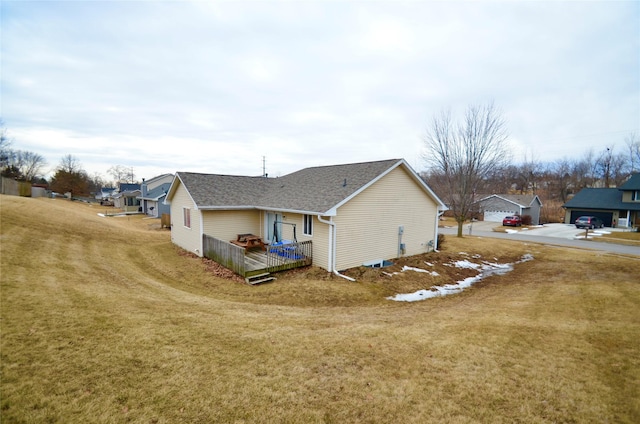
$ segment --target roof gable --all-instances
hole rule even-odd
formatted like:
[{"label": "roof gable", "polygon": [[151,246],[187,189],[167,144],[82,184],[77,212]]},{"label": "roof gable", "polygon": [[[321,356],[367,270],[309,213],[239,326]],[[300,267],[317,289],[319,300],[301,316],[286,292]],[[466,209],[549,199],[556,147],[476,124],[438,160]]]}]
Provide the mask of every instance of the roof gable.
[{"label": "roof gable", "polygon": [[541,206],[542,203],[537,195],[523,194],[495,194],[482,198],[477,202],[479,203],[494,197],[500,198],[508,202],[512,203],[521,207],[530,207],[534,202],[538,202]]},{"label": "roof gable", "polygon": [[625,191],[634,190],[632,191],[639,190],[640,190],[640,173],[636,173],[631,175],[631,176],[624,184],[619,187],[619,190]]},{"label": "roof gable", "polygon": [[123,192],[127,191],[131,191],[140,189],[140,184],[134,183],[119,183],[118,191]]}]

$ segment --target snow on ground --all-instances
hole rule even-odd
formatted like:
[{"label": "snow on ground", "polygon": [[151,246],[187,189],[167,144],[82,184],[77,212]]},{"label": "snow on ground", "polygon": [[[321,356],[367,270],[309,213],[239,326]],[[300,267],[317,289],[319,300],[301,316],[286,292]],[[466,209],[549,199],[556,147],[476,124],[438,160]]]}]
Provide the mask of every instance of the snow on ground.
[{"label": "snow on ground", "polygon": [[395,272],[391,273],[383,272],[384,275],[391,276],[399,274],[402,272],[409,271],[419,272],[423,273],[427,273],[433,276],[439,276],[440,274],[434,271],[429,271],[424,269],[406,266],[403,266],[403,267],[400,272]]},{"label": "snow on ground", "polygon": [[453,263],[454,266],[458,268],[471,269],[477,269],[482,265],[474,263],[473,263],[467,260],[461,260]]},{"label": "snow on ground", "polygon": [[[412,293],[400,294],[386,298],[390,300],[409,302],[418,301],[436,297],[459,293],[479,281],[488,276],[496,274],[503,275],[513,270],[515,264],[526,262],[535,259],[531,254],[525,254],[520,260],[514,263],[501,264],[485,262],[481,264],[476,264],[465,260],[453,262],[453,265],[460,268],[480,269],[479,274],[473,277],[469,277],[454,284],[448,284],[441,286],[433,286],[428,290],[420,290]],[[418,270],[418,268],[405,267],[402,269]],[[418,272],[430,272],[425,270],[421,270]]]}]

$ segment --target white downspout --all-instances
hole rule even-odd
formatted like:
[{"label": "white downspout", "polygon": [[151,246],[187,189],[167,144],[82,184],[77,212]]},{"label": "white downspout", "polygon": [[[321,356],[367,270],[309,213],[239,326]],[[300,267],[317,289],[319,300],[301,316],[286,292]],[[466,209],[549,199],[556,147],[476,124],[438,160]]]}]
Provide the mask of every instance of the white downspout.
[{"label": "white downspout", "polygon": [[353,282],[357,280],[341,274],[337,271],[336,266],[336,244],[337,232],[336,225],[333,221],[333,217],[330,217],[329,221],[322,219],[320,215],[317,215],[318,220],[323,223],[330,225],[330,235],[329,246],[330,244],[329,267],[333,273],[338,276]]},{"label": "white downspout", "polygon": [[199,214],[199,224],[200,228],[199,229],[199,242],[200,248],[195,250],[199,257],[204,257],[203,246],[204,224],[203,219],[203,215],[202,211],[196,208],[195,210],[198,210]]},{"label": "white downspout", "polygon": [[434,251],[438,251],[438,225],[440,217],[443,215],[445,211],[437,211],[437,214],[435,222],[434,235],[435,240],[434,241]]}]

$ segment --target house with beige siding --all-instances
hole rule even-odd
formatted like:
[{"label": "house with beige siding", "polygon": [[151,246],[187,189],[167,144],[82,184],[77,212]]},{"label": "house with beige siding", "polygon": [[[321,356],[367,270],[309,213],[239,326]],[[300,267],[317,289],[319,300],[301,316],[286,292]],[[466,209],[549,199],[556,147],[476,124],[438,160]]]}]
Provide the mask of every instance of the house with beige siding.
[{"label": "house with beige siding", "polygon": [[203,235],[226,241],[236,240],[239,234],[250,234],[260,237],[268,247],[287,241],[312,241],[312,264],[333,272],[402,256],[420,254],[437,248],[437,233],[439,212],[447,208],[430,188],[402,158],[381,161],[313,167],[275,178],[177,172],[167,194],[166,200],[171,210],[171,236],[173,243],[200,256],[204,254]]}]

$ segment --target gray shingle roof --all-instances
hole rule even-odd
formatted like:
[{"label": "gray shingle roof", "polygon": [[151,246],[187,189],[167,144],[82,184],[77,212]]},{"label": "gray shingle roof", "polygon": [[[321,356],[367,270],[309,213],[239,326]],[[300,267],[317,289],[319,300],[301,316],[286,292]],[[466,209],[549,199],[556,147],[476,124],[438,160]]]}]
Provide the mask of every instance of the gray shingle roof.
[{"label": "gray shingle roof", "polygon": [[640,190],[640,173],[635,173],[622,185],[619,188],[619,190],[627,191],[628,190]]},{"label": "gray shingle roof", "polygon": [[477,202],[481,202],[495,196],[495,197],[499,197],[506,200],[523,207],[529,207],[537,197],[536,195],[526,194],[494,194],[482,198]]},{"label": "gray shingle roof", "polygon": [[254,206],[256,202],[270,186],[270,179],[259,177],[237,176],[183,172],[177,172],[177,176],[187,189],[196,205],[201,208],[232,207],[237,208]]},{"label": "gray shingle roof", "polygon": [[351,164],[315,167],[303,169],[272,181],[273,185],[258,204],[263,207],[270,207],[281,208],[285,210],[294,210],[318,212],[326,212],[348,198],[364,186],[398,163],[400,159]]},{"label": "gray shingle roof", "polygon": [[165,183],[151,190],[149,190],[145,196],[140,195],[138,198],[148,200],[158,200],[165,196],[170,186],[170,183]]},{"label": "gray shingle roof", "polygon": [[570,200],[563,205],[564,208],[571,209],[593,209],[616,210],[640,210],[640,202],[622,202],[622,191],[616,188],[585,188],[580,191]]},{"label": "gray shingle roof", "polygon": [[252,208],[285,210],[305,212],[322,213],[327,212],[355,194],[365,186],[398,164],[403,159],[393,159],[381,161],[307,168],[278,178],[271,178],[178,172],[176,176],[184,185],[200,209],[229,209]]}]

